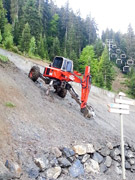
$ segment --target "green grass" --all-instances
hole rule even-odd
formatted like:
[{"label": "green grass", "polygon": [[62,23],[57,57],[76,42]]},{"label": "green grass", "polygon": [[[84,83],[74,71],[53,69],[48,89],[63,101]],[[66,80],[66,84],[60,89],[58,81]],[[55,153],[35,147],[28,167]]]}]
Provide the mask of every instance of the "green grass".
[{"label": "green grass", "polygon": [[16,107],[15,104],[14,104],[11,102],[6,102],[5,105],[6,107],[10,107],[11,108]]},{"label": "green grass", "polygon": [[5,63],[9,61],[7,57],[2,55],[0,55],[0,61],[1,61]]}]

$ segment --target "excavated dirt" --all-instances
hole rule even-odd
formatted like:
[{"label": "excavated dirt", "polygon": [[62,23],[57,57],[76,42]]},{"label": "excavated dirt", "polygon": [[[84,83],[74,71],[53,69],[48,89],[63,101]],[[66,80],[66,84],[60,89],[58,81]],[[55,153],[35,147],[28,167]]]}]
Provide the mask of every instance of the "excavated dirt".
[{"label": "excavated dirt", "polygon": [[[89,98],[89,103],[95,108],[96,118],[89,120],[84,118],[80,112],[79,106],[76,103],[70,96],[69,92],[65,98],[66,99],[62,99],[55,94],[53,89],[51,89],[50,95],[46,96],[45,91],[46,93],[47,86],[40,80],[36,83],[32,82],[28,77],[28,71],[30,68],[27,63],[19,64],[19,58],[24,62],[27,59],[12,53],[0,49],[0,54],[8,56],[11,61],[17,61],[18,59],[19,69],[12,63],[0,63],[0,158],[3,163],[8,159],[17,159],[17,155],[22,152],[26,154],[26,158],[30,154],[34,154],[35,152],[46,151],[51,147],[71,146],[74,144],[85,142],[91,142],[96,147],[104,145],[108,142],[116,143],[120,144],[120,120],[119,115],[111,114],[107,111],[107,104],[113,102],[114,95],[111,95],[103,90],[92,88]],[[135,142],[135,108],[131,107],[131,114],[124,116],[124,132],[126,140]],[[109,175],[95,178],[102,180],[108,179],[116,180],[112,171],[107,174]],[[9,107],[5,105],[8,102],[14,103],[15,107]],[[75,89],[79,94],[80,90],[80,86],[74,84]],[[133,180],[133,174],[128,174],[128,180]],[[32,66],[34,62],[30,62],[30,66]],[[121,179],[119,175],[116,179]],[[26,72],[22,71],[26,68]]]}]

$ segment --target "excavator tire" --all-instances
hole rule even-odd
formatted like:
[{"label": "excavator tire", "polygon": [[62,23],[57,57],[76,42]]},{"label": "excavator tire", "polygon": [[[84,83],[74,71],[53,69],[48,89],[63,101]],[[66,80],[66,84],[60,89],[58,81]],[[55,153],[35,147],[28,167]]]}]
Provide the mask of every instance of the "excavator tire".
[{"label": "excavator tire", "polygon": [[64,98],[66,96],[67,92],[67,90],[62,88],[59,92],[58,90],[58,96],[61,96],[59,97]]},{"label": "excavator tire", "polygon": [[37,66],[33,66],[30,71],[28,77],[35,82],[39,77],[40,75],[40,68]]}]

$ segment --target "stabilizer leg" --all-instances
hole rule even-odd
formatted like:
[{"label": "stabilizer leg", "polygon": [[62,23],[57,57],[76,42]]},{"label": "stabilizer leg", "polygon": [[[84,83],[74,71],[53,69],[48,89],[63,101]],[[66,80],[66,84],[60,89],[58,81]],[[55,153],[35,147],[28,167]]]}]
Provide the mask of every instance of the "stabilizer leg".
[{"label": "stabilizer leg", "polygon": [[49,95],[50,89],[51,88],[53,84],[53,80],[51,80],[47,89],[46,94],[47,95]]}]

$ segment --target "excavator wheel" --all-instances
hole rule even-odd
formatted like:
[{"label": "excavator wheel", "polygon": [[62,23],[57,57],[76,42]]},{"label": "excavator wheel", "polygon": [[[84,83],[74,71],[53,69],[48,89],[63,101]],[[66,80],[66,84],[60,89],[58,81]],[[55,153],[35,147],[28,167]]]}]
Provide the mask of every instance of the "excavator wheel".
[{"label": "excavator wheel", "polygon": [[58,93],[58,97],[59,95],[62,99],[63,98],[66,96],[67,92],[67,90],[62,88],[61,90],[56,93]]},{"label": "excavator wheel", "polygon": [[40,68],[37,66],[33,66],[30,71],[28,77],[35,82],[39,77],[40,75]]}]

